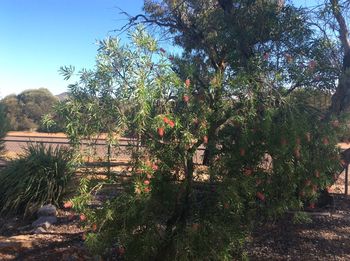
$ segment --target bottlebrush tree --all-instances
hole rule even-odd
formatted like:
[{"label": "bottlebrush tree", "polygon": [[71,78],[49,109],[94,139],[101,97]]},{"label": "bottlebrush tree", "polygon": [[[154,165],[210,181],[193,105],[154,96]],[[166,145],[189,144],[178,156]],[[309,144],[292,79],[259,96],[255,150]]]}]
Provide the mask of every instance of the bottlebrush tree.
[{"label": "bottlebrush tree", "polygon": [[[107,121],[111,126],[115,123],[115,132],[129,134],[137,140],[132,162],[131,182],[126,185],[122,194],[107,202],[102,209],[91,209],[73,205],[84,212],[84,222],[94,228],[85,240],[94,252],[109,256],[118,256],[130,260],[224,260],[243,255],[242,244],[252,227],[263,220],[276,217],[290,209],[297,210],[304,206],[312,207],[320,190],[328,187],[339,169],[338,151],[336,147],[336,130],[330,123],[323,120],[320,112],[307,105],[307,101],[292,95],[285,98],[278,89],[265,88],[267,83],[261,81],[255,73],[261,75],[267,67],[266,54],[254,61],[256,67],[265,69],[226,79],[223,86],[221,74],[213,71],[208,93],[199,89],[191,73],[185,75],[175,72],[174,63],[178,62],[172,53],[160,47],[144,29],[139,27],[131,36],[130,44],[122,45],[117,38],[109,38],[100,42],[95,71],[81,74],[81,81],[71,87],[72,93],[79,93],[79,97],[94,94],[94,104],[102,104],[106,98],[110,99],[117,122]],[[75,104],[77,108],[85,108],[86,103],[72,95],[67,107],[61,108],[60,112],[64,114],[71,134],[81,133],[81,120],[95,119],[103,123],[104,113],[96,106],[85,111],[84,117],[68,105]],[[199,146],[211,146],[211,159],[208,166],[197,166],[194,161]],[[222,85],[225,95],[211,96]],[[220,118],[220,127],[213,129],[211,124]],[[64,69],[63,74],[68,78],[73,72]],[[216,144],[208,143],[214,134],[216,138]],[[93,133],[103,130],[96,128],[86,133]]]}]

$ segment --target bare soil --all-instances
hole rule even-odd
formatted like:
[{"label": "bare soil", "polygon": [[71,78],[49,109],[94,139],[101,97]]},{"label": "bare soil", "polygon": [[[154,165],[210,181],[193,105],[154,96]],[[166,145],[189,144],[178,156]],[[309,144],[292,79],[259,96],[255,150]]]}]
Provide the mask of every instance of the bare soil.
[{"label": "bare soil", "polygon": [[23,220],[17,217],[7,218],[0,218],[0,260],[63,260],[93,260],[92,256],[88,251],[84,245],[84,233],[90,229],[88,229],[83,227],[79,220],[79,216],[71,212],[63,211],[59,211],[57,224],[53,225],[47,229],[45,233],[41,234],[35,234],[31,226],[32,220]]},{"label": "bare soil", "polygon": [[[331,207],[315,209],[309,213],[313,223],[296,224],[292,223],[292,213],[288,214],[278,222],[268,223],[257,228],[249,239],[246,248],[250,260],[346,260],[350,260],[350,196],[334,194],[334,205]],[[0,260],[96,260],[93,254],[88,251],[84,244],[84,234],[91,228],[84,228],[79,220],[79,216],[71,212],[60,210],[58,216],[58,223],[52,226],[43,234],[34,234],[30,225],[30,220],[24,221],[18,218],[0,218]]]},{"label": "bare soil", "polygon": [[266,224],[256,229],[247,245],[247,250],[249,254],[250,260],[305,260],[309,261],[314,260],[350,260],[350,198],[345,196],[335,195],[335,200],[334,207],[327,209],[316,209],[311,213],[312,223],[306,224],[294,224],[292,221],[292,215],[290,214],[283,219],[275,223]]}]

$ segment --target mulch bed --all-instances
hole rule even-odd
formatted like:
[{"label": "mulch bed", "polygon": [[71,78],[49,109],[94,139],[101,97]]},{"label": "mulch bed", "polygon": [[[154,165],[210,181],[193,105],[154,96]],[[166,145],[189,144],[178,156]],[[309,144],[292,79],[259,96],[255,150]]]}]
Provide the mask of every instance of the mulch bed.
[{"label": "mulch bed", "polygon": [[[294,224],[290,214],[278,222],[265,224],[255,230],[246,246],[246,250],[250,260],[346,260],[350,260],[350,197],[346,197],[341,195],[334,195],[334,204],[333,208],[316,209],[311,213],[312,223],[306,224]],[[57,224],[52,226],[43,234],[34,234],[31,232],[30,221],[24,221],[15,218],[7,219],[0,218],[0,260],[43,260],[47,261],[52,260],[97,260],[88,251],[84,245],[83,236],[86,229],[81,226],[78,215],[72,216],[72,213],[65,211],[59,211]],[[22,246],[10,245],[4,245],[12,241],[15,242],[23,242]]]}]

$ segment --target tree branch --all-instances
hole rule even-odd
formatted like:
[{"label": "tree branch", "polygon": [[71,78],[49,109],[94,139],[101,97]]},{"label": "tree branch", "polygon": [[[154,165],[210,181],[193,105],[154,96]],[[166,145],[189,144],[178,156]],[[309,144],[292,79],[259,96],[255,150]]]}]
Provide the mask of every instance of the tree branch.
[{"label": "tree branch", "polygon": [[349,54],[350,53],[350,49],[349,32],[346,22],[340,10],[339,1],[337,0],[330,0],[331,4],[332,12],[338,23],[339,27],[339,37],[341,42],[344,49],[345,54]]}]

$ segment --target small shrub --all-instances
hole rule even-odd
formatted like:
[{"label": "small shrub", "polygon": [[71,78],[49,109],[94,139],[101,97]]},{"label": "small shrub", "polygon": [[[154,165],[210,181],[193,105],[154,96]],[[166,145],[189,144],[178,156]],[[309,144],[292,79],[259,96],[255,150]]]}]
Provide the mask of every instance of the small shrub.
[{"label": "small shrub", "polygon": [[8,120],[6,117],[5,110],[4,112],[4,107],[1,103],[0,105],[0,155],[1,157],[4,152],[5,148],[3,139],[6,135],[7,132],[9,128]]},{"label": "small shrub", "polygon": [[73,172],[71,161],[71,153],[67,148],[59,147],[46,146],[42,144],[29,144],[22,156],[10,162],[6,168],[0,172],[0,212],[7,214],[22,214],[27,215],[31,209],[35,209],[44,204],[58,204],[64,194],[68,182]]}]

